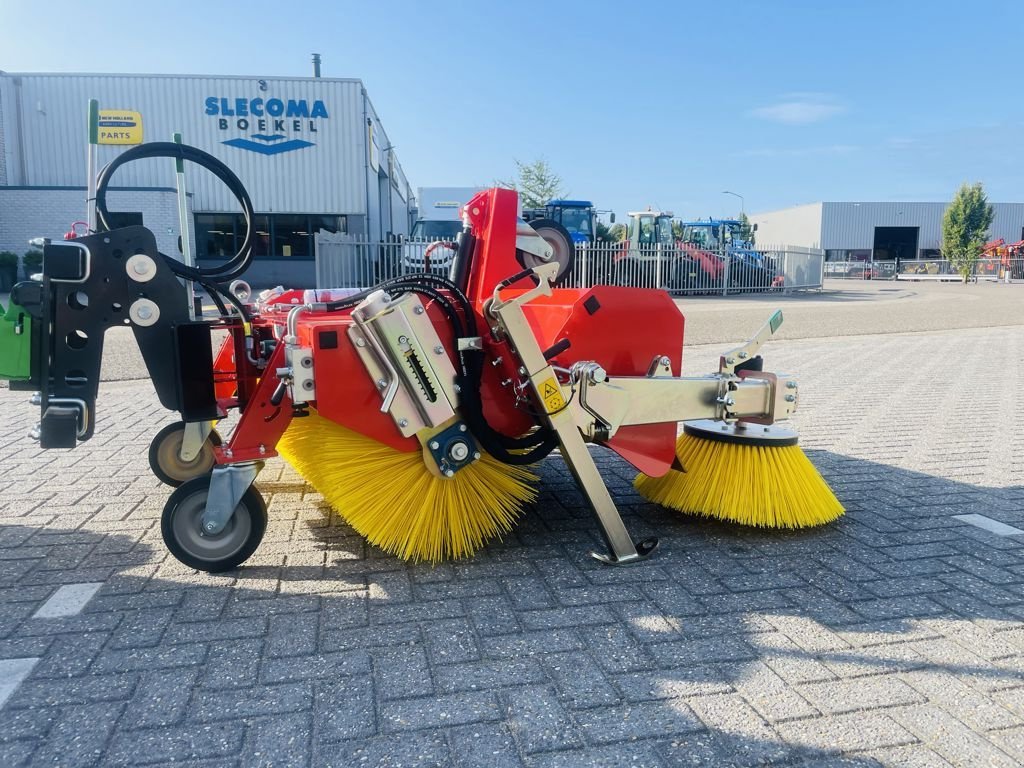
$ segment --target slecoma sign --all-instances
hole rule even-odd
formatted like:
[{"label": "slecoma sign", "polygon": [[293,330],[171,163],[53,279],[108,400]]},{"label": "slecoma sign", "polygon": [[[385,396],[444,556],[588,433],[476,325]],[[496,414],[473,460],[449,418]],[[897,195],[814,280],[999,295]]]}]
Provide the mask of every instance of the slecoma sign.
[{"label": "slecoma sign", "polygon": [[317,134],[319,120],[329,118],[328,110],[322,100],[263,98],[232,98],[211,96],[205,99],[205,115],[218,118],[218,128],[222,131],[239,131],[249,135],[230,139],[221,142],[226,145],[267,155],[274,155],[313,146],[314,142],[298,138],[288,138],[288,134]]}]

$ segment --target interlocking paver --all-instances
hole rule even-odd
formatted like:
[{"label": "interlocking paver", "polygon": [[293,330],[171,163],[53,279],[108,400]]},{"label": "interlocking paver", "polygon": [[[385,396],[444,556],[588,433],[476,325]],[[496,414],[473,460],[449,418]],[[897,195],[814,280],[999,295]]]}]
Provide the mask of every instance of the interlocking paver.
[{"label": "interlocking paver", "polygon": [[[10,421],[0,452],[0,659],[41,659],[0,710],[0,765],[97,764],[416,766],[750,765],[768,762],[821,766],[1021,764],[1024,754],[1024,541],[966,526],[952,516],[977,513],[1024,527],[1024,395],[1007,386],[1000,420],[980,424],[972,415],[977,392],[989,385],[988,361],[997,352],[1012,380],[1024,376],[1024,339],[1014,327],[773,343],[767,351],[772,367],[801,375],[801,441],[849,509],[837,524],[809,532],[754,531],[693,519],[640,502],[623,462],[595,452],[633,535],[659,535],[663,544],[651,561],[624,569],[604,568],[585,555],[601,543],[581,498],[555,457],[539,466],[543,493],[513,534],[472,560],[435,566],[404,564],[366,545],[282,464],[272,460],[264,473],[272,523],[264,545],[243,569],[219,577],[195,573],[166,555],[158,521],[167,490],[150,476],[144,456],[150,433],[167,420],[144,381],[105,384],[96,439],[72,452],[29,451],[21,437],[34,417],[21,396],[0,388],[0,406]],[[60,585],[92,581],[105,583],[78,616],[34,620],[31,615]],[[687,349],[687,370],[713,369],[718,347]]]}]

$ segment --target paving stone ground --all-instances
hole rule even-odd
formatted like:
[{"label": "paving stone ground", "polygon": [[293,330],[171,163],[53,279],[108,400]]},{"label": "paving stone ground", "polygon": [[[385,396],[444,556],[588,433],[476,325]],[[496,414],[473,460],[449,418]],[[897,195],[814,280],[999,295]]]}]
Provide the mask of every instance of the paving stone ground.
[{"label": "paving stone ground", "polygon": [[[275,459],[258,480],[272,517],[264,544],[244,568],[219,576],[194,573],[169,556],[160,541],[159,516],[168,491],[149,474],[145,456],[149,439],[167,421],[146,381],[112,382],[102,388],[98,434],[77,450],[42,452],[24,437],[37,415],[22,393],[0,392],[0,674],[13,674],[25,658],[39,658],[0,709],[0,766],[633,766],[750,765],[869,766],[1016,766],[1024,763],[1024,536],[999,536],[957,520],[955,515],[978,514],[1024,529],[1024,343],[1021,328],[982,328],[912,334],[780,341],[767,350],[769,367],[802,377],[802,443],[849,511],[828,528],[798,533],[752,530],[687,518],[646,503],[632,492],[629,467],[602,453],[600,463],[634,537],[660,536],[661,550],[646,564],[606,568],[586,556],[599,542],[594,522],[556,456],[541,465],[542,495],[511,535],[471,560],[437,566],[406,564],[369,547],[331,513],[291,470]],[[62,584],[103,583],[79,615],[32,618]],[[688,372],[712,369],[718,347],[693,347],[683,357]]]}]

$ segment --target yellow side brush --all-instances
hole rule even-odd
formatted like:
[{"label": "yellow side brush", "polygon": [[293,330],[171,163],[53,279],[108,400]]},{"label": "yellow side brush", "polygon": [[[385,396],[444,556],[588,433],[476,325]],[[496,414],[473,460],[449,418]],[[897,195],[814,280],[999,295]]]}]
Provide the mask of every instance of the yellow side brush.
[{"label": "yellow side brush", "polygon": [[504,464],[485,454],[477,461],[457,472],[452,478],[437,477],[428,470],[421,452],[400,452],[311,412],[309,417],[294,420],[278,445],[279,452],[367,541],[405,560],[437,562],[471,555],[491,539],[511,530],[523,504],[534,499],[536,476],[521,467]]},{"label": "yellow side brush", "polygon": [[653,478],[640,473],[633,485],[643,497],[658,504],[681,511],[751,526],[777,528],[801,528],[825,524],[841,516],[845,510],[818,471],[799,447],[795,432],[774,427],[724,425],[720,422],[688,422],[677,442],[676,454],[684,471],[671,470],[663,477]]}]

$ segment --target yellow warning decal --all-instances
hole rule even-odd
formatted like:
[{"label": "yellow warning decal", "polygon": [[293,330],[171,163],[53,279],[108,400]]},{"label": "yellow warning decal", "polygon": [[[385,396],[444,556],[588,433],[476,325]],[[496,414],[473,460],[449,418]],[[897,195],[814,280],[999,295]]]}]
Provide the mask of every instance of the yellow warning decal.
[{"label": "yellow warning decal", "polygon": [[553,376],[539,384],[539,389],[546,411],[550,414],[558,411],[564,408],[566,404],[557,381]]}]

